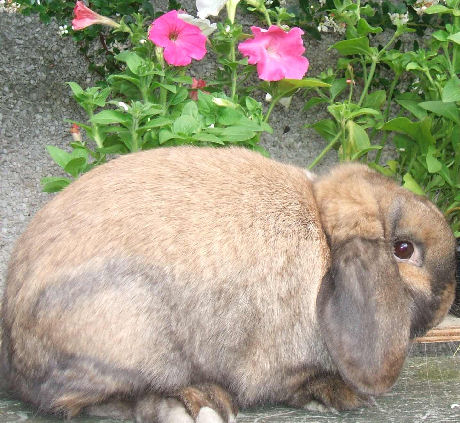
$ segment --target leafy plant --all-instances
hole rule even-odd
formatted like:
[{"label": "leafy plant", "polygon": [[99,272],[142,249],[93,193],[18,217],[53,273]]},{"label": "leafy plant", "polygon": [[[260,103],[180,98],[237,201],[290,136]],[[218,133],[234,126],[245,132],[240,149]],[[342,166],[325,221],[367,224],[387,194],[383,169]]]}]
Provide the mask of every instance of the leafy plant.
[{"label": "leafy plant", "polygon": [[[459,0],[448,0],[445,5],[434,5],[424,10],[427,15],[444,14],[445,27],[433,33],[431,45],[426,49],[418,48],[414,51],[403,52],[396,48],[398,39],[403,33],[415,31],[408,26],[409,18],[407,14],[393,14],[392,18],[396,28],[388,43],[384,46],[372,45],[373,34],[383,32],[382,27],[372,26],[367,18],[372,16],[373,10],[368,5],[361,7],[359,2],[335,0],[336,9],[331,11],[339,22],[346,22],[346,39],[332,45],[343,57],[339,60],[336,72],[331,69],[319,77],[332,85],[327,89],[316,88],[316,95],[309,99],[304,110],[325,102],[331,117],[309,125],[328,141],[327,146],[309,167],[314,167],[330,149],[337,148],[340,160],[362,160],[386,175],[395,177],[406,187],[418,194],[426,194],[441,208],[449,219],[456,236],[460,236],[460,119],[459,109],[460,99],[460,82],[457,76],[460,71],[460,43]],[[381,164],[382,150],[390,141],[395,148],[396,158]],[[398,94],[398,86],[403,74],[412,81],[409,92]],[[388,75],[389,84],[383,84],[375,77],[378,73]],[[390,120],[390,111],[396,109],[398,116]],[[396,134],[389,139],[390,131]],[[354,85],[361,80],[363,85]],[[450,23],[446,16],[452,17]]]},{"label": "leafy plant", "polygon": [[[56,163],[69,174],[70,178],[58,177],[44,178],[42,182],[44,191],[52,192],[60,190],[81,174],[106,161],[108,154],[120,154],[164,146],[171,146],[187,144],[203,146],[237,145],[268,154],[259,144],[260,133],[272,131],[267,121],[275,104],[284,96],[290,96],[300,89],[315,86],[328,86],[327,83],[311,78],[297,79],[286,79],[282,77],[293,73],[302,78],[309,63],[302,57],[303,47],[298,46],[297,52],[292,49],[292,42],[301,43],[300,33],[294,31],[290,33],[272,28],[267,32],[259,31],[259,41],[243,34],[241,26],[229,19],[218,26],[214,36],[208,40],[221,66],[216,80],[208,83],[197,81],[186,75],[185,64],[190,63],[192,57],[202,58],[205,38],[197,27],[183,22],[193,17],[187,16],[180,18],[178,13],[173,11],[159,17],[149,29],[150,21],[137,14],[128,19],[124,17],[118,23],[93,12],[80,3],[81,12],[86,16],[91,15],[94,23],[104,22],[114,28],[113,31],[127,33],[132,47],[121,52],[114,57],[121,71],[108,75],[104,87],[91,87],[84,89],[74,82],[69,83],[75,99],[89,116],[87,122],[72,122],[86,132],[89,141],[83,141],[79,134],[71,144],[71,153],[48,145],[48,151]],[[259,64],[260,78],[269,80],[252,86],[244,83],[255,67],[248,65],[248,58],[236,58],[236,46],[245,46],[250,56],[255,50],[265,49],[271,42],[280,55],[289,54],[290,63],[299,63],[305,68],[299,75],[299,68],[285,70],[281,61],[266,61]],[[249,95],[257,88],[275,94],[269,110],[265,115],[261,104]],[[180,28],[188,24],[186,49],[180,45]],[[288,37],[291,50],[282,49]],[[205,31],[213,29],[206,22]],[[159,34],[155,31],[174,31]],[[192,39],[191,33],[196,33],[196,39]],[[82,19],[81,24],[86,25],[87,21]],[[76,9],[76,20],[80,12]]]}]

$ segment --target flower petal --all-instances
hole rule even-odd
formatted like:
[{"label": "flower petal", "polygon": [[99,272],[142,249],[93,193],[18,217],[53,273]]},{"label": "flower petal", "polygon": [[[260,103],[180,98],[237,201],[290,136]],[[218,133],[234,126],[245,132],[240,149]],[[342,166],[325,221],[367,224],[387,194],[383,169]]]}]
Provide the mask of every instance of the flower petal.
[{"label": "flower petal", "polygon": [[157,45],[165,48],[164,53],[164,58],[168,64],[179,66],[184,66],[190,64],[192,58],[199,60],[203,58],[206,53],[206,37],[197,26],[188,23],[179,18],[177,11],[173,10],[163,15],[154,21],[149,31],[149,39]]},{"label": "flower petal", "polygon": [[172,43],[172,45],[168,46],[164,49],[164,58],[167,63],[176,66],[185,66],[191,64],[191,56],[186,55],[182,50]]},{"label": "flower petal", "polygon": [[197,14],[199,18],[203,19],[209,16],[217,16],[222,8],[224,7],[228,0],[197,0],[196,3],[198,14]]},{"label": "flower petal", "polygon": [[248,63],[253,64],[257,64],[257,70],[260,79],[271,81],[279,80],[285,78],[302,79],[308,69],[309,61],[302,55],[305,50],[301,37],[303,31],[299,28],[292,28],[288,33],[277,26],[272,25],[268,30],[264,30],[258,27],[251,27],[254,38],[239,44],[238,48],[241,53],[248,57]]}]

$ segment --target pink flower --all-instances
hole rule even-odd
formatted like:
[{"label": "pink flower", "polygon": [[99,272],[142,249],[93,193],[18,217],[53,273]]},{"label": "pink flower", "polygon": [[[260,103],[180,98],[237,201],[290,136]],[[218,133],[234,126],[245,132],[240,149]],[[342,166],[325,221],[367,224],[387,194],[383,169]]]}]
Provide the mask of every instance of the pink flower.
[{"label": "pink flower", "polygon": [[176,66],[184,66],[190,64],[192,59],[201,60],[206,53],[206,37],[197,26],[189,24],[178,17],[178,12],[174,10],[163,15],[155,20],[150,28],[148,38],[158,46],[164,47],[164,58],[168,64]]},{"label": "pink flower", "polygon": [[309,63],[308,59],[302,56],[305,50],[301,36],[303,32],[300,28],[294,27],[288,32],[286,32],[278,26],[270,26],[269,30],[264,30],[258,27],[252,26],[251,29],[255,37],[239,44],[238,48],[241,53],[249,58],[248,64],[257,64],[257,70],[260,79],[268,81],[276,81],[284,78],[295,79],[302,79],[308,69]]},{"label": "pink flower", "polygon": [[209,93],[206,91],[201,89],[206,86],[206,82],[205,81],[201,79],[197,79],[193,77],[192,82],[191,88],[189,94],[190,98],[193,100],[197,101],[198,99],[198,90],[200,90],[204,92],[205,93]]},{"label": "pink flower", "polygon": [[80,30],[94,24],[102,24],[117,27],[120,25],[108,17],[101,16],[90,9],[81,1],[77,1],[74,10],[74,17],[75,17],[72,21],[72,30]]}]

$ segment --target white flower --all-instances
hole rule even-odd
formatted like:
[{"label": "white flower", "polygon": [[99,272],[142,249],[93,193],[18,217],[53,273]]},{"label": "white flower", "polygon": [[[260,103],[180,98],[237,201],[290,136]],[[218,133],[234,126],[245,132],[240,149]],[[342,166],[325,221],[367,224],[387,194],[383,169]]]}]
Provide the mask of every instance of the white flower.
[{"label": "white flower", "polygon": [[70,28],[66,25],[61,25],[63,26],[59,26],[58,30],[58,34],[61,36],[63,36],[69,33],[68,28]]},{"label": "white flower", "polygon": [[325,5],[326,1],[327,0],[319,0],[319,3],[321,7]]},{"label": "white flower", "polygon": [[272,95],[268,93],[267,93],[265,97],[265,101],[269,103],[269,101],[270,103],[272,99]]},{"label": "white flower", "polygon": [[196,5],[198,13],[198,18],[204,19],[209,16],[217,16],[222,8],[225,6],[228,0],[197,0]]},{"label": "white flower", "polygon": [[393,25],[398,26],[405,25],[409,20],[409,16],[407,11],[405,14],[393,13],[388,13],[388,14]]},{"label": "white flower", "polygon": [[202,32],[205,36],[208,36],[214,32],[217,28],[217,27],[216,23],[211,24],[211,22],[207,19],[196,18],[186,13],[179,13],[178,16],[179,18],[188,23],[196,26],[199,27]]},{"label": "white flower", "polygon": [[126,111],[130,110],[129,109],[128,105],[125,103],[120,101],[119,103],[118,101],[118,106]]},{"label": "white flower", "polygon": [[143,44],[147,41],[144,39],[143,39],[139,40],[140,45],[141,44]]}]

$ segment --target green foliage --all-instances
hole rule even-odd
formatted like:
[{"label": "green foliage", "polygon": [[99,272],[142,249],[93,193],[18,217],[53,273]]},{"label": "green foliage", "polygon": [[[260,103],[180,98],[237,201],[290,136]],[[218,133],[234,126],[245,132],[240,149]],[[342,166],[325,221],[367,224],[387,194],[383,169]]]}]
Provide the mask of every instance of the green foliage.
[{"label": "green foliage", "polygon": [[[328,143],[322,153],[313,161],[310,168],[316,165],[331,148],[337,149],[340,160],[361,160],[383,173],[400,180],[403,185],[417,194],[429,196],[447,216],[456,236],[460,236],[460,82],[460,46],[458,40],[460,33],[460,0],[448,0],[445,5],[435,5],[426,9],[425,14],[438,19],[439,29],[433,33],[428,47],[405,52],[398,49],[398,38],[404,33],[413,31],[404,17],[395,16],[396,27],[390,40],[385,46],[373,45],[373,34],[385,30],[370,19],[373,15],[371,8],[364,13],[358,2],[334,0],[336,21],[343,19],[347,26],[345,39],[331,46],[342,56],[335,70],[330,69],[320,75],[320,79],[331,84],[329,89],[317,88],[315,93],[304,106],[307,111],[320,104],[326,104],[331,117],[308,125],[319,133]],[[382,163],[381,149],[391,143],[397,155],[395,159]],[[402,75],[411,82],[407,92],[398,93]],[[390,83],[379,83],[377,75],[382,73],[389,74]],[[390,119],[390,110],[397,111],[397,117]],[[362,80],[362,88],[354,84]]]},{"label": "green foliage", "polygon": [[[240,25],[227,21],[218,25],[218,29],[208,41],[221,67],[214,81],[209,81],[203,90],[193,89],[193,79],[185,73],[188,68],[170,66],[165,63],[162,50],[146,39],[149,22],[137,13],[128,18],[123,17],[118,28],[112,31],[127,33],[131,47],[113,56],[118,70],[109,74],[101,86],[83,88],[74,82],[68,82],[74,98],[89,116],[86,122],[72,122],[85,132],[87,141],[83,141],[79,134],[71,145],[72,151],[68,152],[48,145],[48,151],[52,158],[70,177],[50,177],[42,180],[45,191],[52,192],[62,189],[81,174],[104,162],[113,154],[121,154],[165,146],[189,145],[218,147],[232,145],[242,146],[269,155],[259,144],[260,133],[273,131],[267,122],[271,111],[281,98],[291,96],[300,90],[313,87],[328,87],[328,83],[312,78],[248,85],[245,81],[253,71],[253,66],[248,65],[247,59],[236,59],[236,46],[245,36]],[[268,111],[265,115],[261,104],[249,95],[255,88],[271,93],[274,97]]]}]

